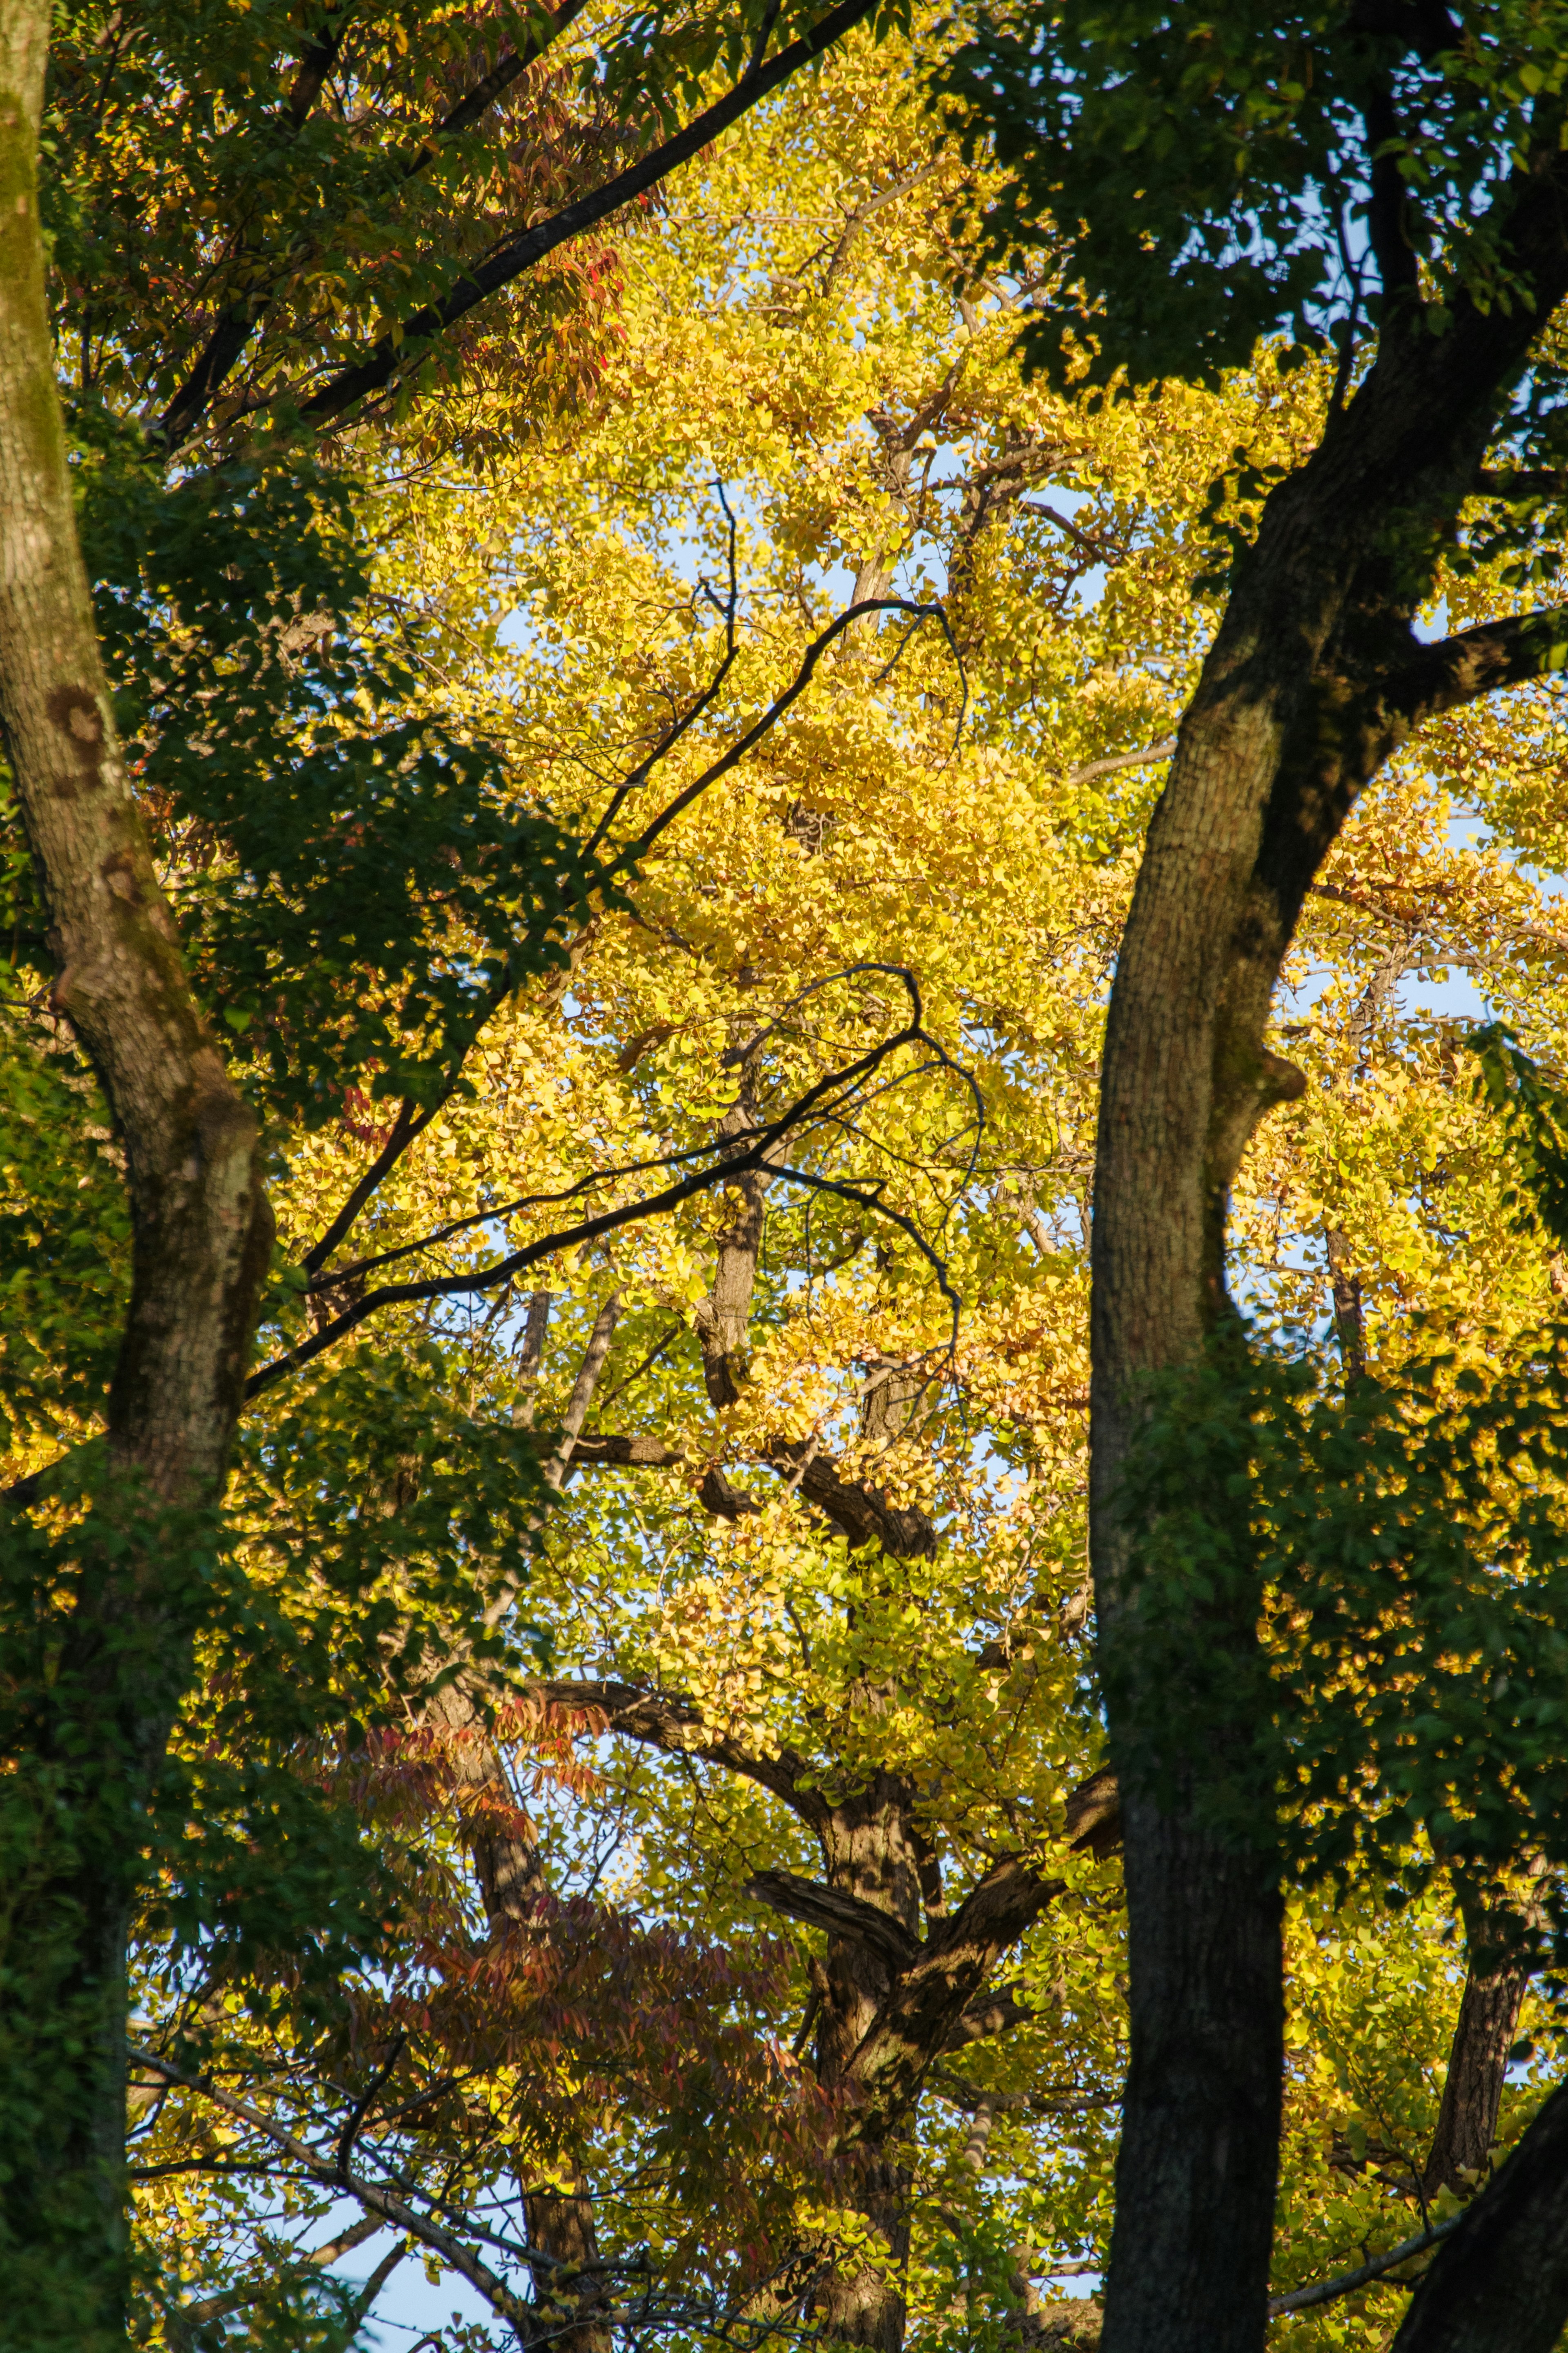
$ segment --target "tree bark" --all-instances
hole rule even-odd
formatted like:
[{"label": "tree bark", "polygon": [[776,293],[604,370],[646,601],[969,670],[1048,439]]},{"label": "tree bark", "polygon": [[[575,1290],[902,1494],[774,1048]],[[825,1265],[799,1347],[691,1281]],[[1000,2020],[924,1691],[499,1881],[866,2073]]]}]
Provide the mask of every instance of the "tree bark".
[{"label": "tree bark", "polygon": [[[188,1672],[200,1600],[195,1523],[158,1515],[209,1512],[217,1501],[236,1422],[256,1302],[271,1238],[251,1113],[232,1084],[189,992],[168,912],[127,786],[79,554],[46,301],[36,174],[50,10],[43,0],[11,0],[0,12],[0,724],[46,904],[58,973],[52,998],[94,1064],[125,1152],[133,1231],[132,1302],[107,1414],[110,1480],[79,1540],[77,1595],[49,1690],[37,1695],[14,1788],[36,1808],[34,1842],[8,1917],[0,2199],[13,2321],[38,2346],[106,2347],[124,2341],[124,2019],[126,1935],[149,1794]],[[110,1523],[121,1537],[88,1549]]]},{"label": "tree bark", "polygon": [[1454,2235],[1443,2244],[1415,2293],[1394,2342],[1394,2353],[1555,2353],[1568,2310],[1568,2086],[1553,2093],[1488,2189],[1470,2207]]},{"label": "tree bark", "polygon": [[1478,1906],[1466,1906],[1469,1959],[1434,2139],[1422,2180],[1423,2194],[1430,2200],[1444,2185],[1464,2195],[1475,2188],[1495,2141],[1502,2091],[1523,1999],[1532,1969],[1526,1956],[1510,1950],[1488,1915]]},{"label": "tree bark", "polygon": [[1358,793],[1424,716],[1563,661],[1561,615],[1500,624],[1428,648],[1411,630],[1440,540],[1473,486],[1510,384],[1568,284],[1568,246],[1554,170],[1521,177],[1504,243],[1532,298],[1486,315],[1460,297],[1439,339],[1412,302],[1390,309],[1374,364],[1308,463],[1272,491],[1180,732],[1171,774],[1153,818],[1116,971],[1103,1067],[1093,1231],[1092,1525],[1099,1640],[1123,1809],[1131,1938],[1131,2055],[1105,2320],[1106,2353],[1261,2353],[1278,2154],[1282,1986],[1274,1860],[1221,1838],[1211,1825],[1237,1796],[1256,1806],[1243,1726],[1149,1767],[1174,1678],[1200,1699],[1220,1651],[1244,1677],[1256,1650],[1254,1598],[1235,1593],[1192,1620],[1184,1655],[1163,1658],[1163,1689],[1140,1682],[1134,1629],[1139,1534],[1126,1521],[1122,1482],[1142,1427],[1143,1381],[1194,1364],[1228,1316],[1223,1251],[1229,1187],[1258,1119],[1303,1083],[1265,1044],[1271,993],[1308,886]]}]

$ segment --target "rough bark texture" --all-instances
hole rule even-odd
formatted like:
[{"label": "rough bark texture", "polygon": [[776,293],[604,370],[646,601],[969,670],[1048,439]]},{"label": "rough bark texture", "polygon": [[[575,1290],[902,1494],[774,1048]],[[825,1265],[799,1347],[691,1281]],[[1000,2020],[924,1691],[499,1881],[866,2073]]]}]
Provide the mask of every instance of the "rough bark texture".
[{"label": "rough bark texture", "polygon": [[1,2201],[14,2316],[39,2345],[105,2346],[123,2340],[124,1958],[140,1808],[157,1770],[191,1656],[191,1582],[147,1516],[161,1506],[200,1510],[216,1503],[237,1415],[247,1347],[270,1234],[250,1118],[189,995],[169,914],[126,784],[78,543],[45,296],[37,185],[37,135],[50,14],[41,0],[14,0],[0,12],[0,723],[49,918],[57,1010],[68,1018],[100,1079],[126,1157],[133,1230],[132,1300],[109,1405],[110,1492],[100,1508],[131,1525],[129,1548],[86,1564],[48,1701],[40,1704],[28,1766],[48,1785],[51,1854],[16,1892],[8,1917]]},{"label": "rough bark texture", "polygon": [[1428,2200],[1444,2185],[1462,2194],[1474,2189],[1494,2143],[1509,2058],[1531,1969],[1524,1957],[1488,1951],[1485,1920],[1471,1922],[1471,1953],[1434,2140],[1421,2184]]},{"label": "rough bark texture", "polygon": [[1568,2087],[1553,2093],[1486,2191],[1473,2202],[1456,2233],[1442,2245],[1420,2284],[1394,2341],[1394,2353],[1555,2353],[1568,2310]]},{"label": "rough bark texture", "polygon": [[[1282,2003],[1278,1909],[1268,1856],[1234,1852],[1204,1826],[1245,1765],[1225,1744],[1172,1761],[1168,1782],[1139,1788],[1140,1756],[1167,1694],[1141,1687],[1127,1630],[1135,1554],[1120,1496],[1139,1424],[1141,1377],[1192,1363],[1225,1314],[1224,1228],[1229,1186],[1258,1118],[1302,1083],[1264,1044],[1271,992],[1307,887],[1360,790],[1423,717],[1563,661],[1563,616],[1499,624],[1427,647],[1411,630],[1438,541],[1474,484],[1510,383],[1568,282],[1562,160],[1553,155],[1518,177],[1503,234],[1510,264],[1534,293],[1505,313],[1456,300],[1447,335],[1432,334],[1410,294],[1387,311],[1374,364],[1308,463],[1272,492],[1180,733],[1169,779],[1155,813],[1117,968],[1104,1060],[1093,1237],[1093,1535],[1098,1614],[1123,1805],[1131,1935],[1131,2056],[1105,2321],[1105,2353],[1260,2353],[1277,2166]],[[1216,1643],[1244,1663],[1254,1636],[1249,1598],[1193,1628],[1191,1660],[1165,1666],[1198,1687]]]}]

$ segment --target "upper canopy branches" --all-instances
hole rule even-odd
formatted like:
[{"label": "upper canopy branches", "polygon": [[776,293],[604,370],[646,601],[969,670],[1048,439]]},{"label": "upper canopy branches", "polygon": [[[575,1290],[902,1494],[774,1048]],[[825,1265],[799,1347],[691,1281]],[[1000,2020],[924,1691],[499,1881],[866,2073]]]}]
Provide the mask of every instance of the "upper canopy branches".
[{"label": "upper canopy branches", "polygon": [[998,246],[1019,240],[1048,212],[1067,240],[1059,294],[1040,307],[1037,349],[1058,369],[1092,336],[1094,378],[1204,377],[1246,361],[1258,338],[1285,330],[1308,348],[1355,343],[1359,327],[1403,313],[1441,334],[1461,307],[1515,311],[1532,301],[1531,211],[1560,172],[1567,23],[1560,5],[1447,7],[1418,0],[1266,10],[1245,0],[1196,15],[1144,0],[1089,8],[1070,3],[1052,9],[987,8],[948,79],[950,90],[989,120],[1014,182],[992,218]]},{"label": "upper canopy branches", "polygon": [[[785,0],[649,7],[623,17],[566,0],[557,9],[506,4],[475,13],[437,1],[199,13],[155,1],[114,10],[90,4],[69,14],[53,51],[52,103],[58,141],[51,185],[57,301],[74,331],[65,344],[81,392],[137,411],[165,453],[225,448],[234,427],[300,417],[317,428],[342,421],[372,396],[391,396],[400,417],[416,391],[524,381],[531,406],[545,407],[596,381],[615,336],[617,257],[588,234],[634,203],[865,18],[899,15],[868,0],[841,0],[826,10]],[[530,290],[499,316],[489,299],[522,280]]]}]

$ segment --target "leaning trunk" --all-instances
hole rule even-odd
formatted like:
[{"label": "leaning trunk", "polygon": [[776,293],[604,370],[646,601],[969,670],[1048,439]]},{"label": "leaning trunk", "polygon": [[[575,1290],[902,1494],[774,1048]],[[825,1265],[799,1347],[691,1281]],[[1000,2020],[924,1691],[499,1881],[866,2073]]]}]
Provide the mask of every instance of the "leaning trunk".
[{"label": "leaning trunk", "polygon": [[[44,0],[15,0],[0,13],[0,725],[46,905],[58,975],[52,997],[95,1067],[126,1155],[133,1230],[132,1295],[109,1408],[107,1474],[60,1569],[73,1600],[29,1693],[13,1692],[3,2074],[0,2078],[0,2209],[13,2344],[90,2348],[123,2344],[125,2287],[123,2019],[126,1940],[150,1794],[188,1672],[203,1592],[205,1535],[235,1428],[255,1303],[270,1237],[250,1113],[230,1083],[187,987],[170,918],[126,785],[76,533],[44,285],[36,166],[50,11]],[[9,1541],[25,1579],[30,1535],[16,1526]]]},{"label": "leaning trunk", "polygon": [[1475,2189],[1489,2162],[1495,2141],[1509,2062],[1531,1969],[1531,1955],[1508,1914],[1468,1903],[1464,1907],[1468,1947],[1468,1964],[1433,2144],[1422,2179],[1423,2196],[1430,2200],[1445,2186],[1465,2196]]}]

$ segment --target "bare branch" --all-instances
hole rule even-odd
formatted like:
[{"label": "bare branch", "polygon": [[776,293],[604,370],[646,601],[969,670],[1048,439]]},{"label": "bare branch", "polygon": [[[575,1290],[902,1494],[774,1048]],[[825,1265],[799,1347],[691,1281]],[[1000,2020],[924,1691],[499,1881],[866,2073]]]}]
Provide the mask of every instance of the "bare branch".
[{"label": "bare branch", "polygon": [[[406,1097],[400,1104],[388,1140],[368,1169],[359,1178],[321,1236],[301,1260],[301,1267],[310,1274],[318,1274],[357,1218],[360,1211],[396,1163],[411,1141],[430,1123],[440,1104],[421,1109]],[[332,1279],[340,1282],[355,1270],[343,1270]]]},{"label": "bare branch", "polygon": [[1092,761],[1070,772],[1065,780],[1068,786],[1076,786],[1102,776],[1149,764],[1167,757],[1174,751],[1176,739],[1172,735],[1141,751],[1109,756]]},{"label": "bare branch", "polygon": [[259,2134],[318,2183],[353,2197],[366,2212],[418,2240],[475,2287],[496,2313],[516,2327],[524,2345],[536,2342],[535,2316],[490,2268],[452,2232],[432,2221],[398,2196],[339,2166],[334,2156],[321,2155],[249,2103],[209,2082],[193,2077],[147,2050],[131,2044],[127,2050],[132,2062],[198,2095]]},{"label": "bare branch", "polygon": [[[956,1069],[950,1056],[924,1029],[919,988],[912,974],[903,967],[878,965],[853,968],[879,970],[900,980],[911,1003],[912,1018],[905,1027],[847,1066],[818,1080],[781,1115],[718,1147],[721,1156],[650,1197],[617,1207],[531,1242],[487,1268],[377,1287],[353,1303],[315,1334],[251,1376],[244,1394],[250,1399],[284,1375],[300,1368],[382,1307],[482,1293],[510,1281],[528,1267],[647,1217],[665,1213],[712,1187],[763,1167],[792,1183],[854,1202],[900,1229],[926,1261],[956,1319],[961,1303],[940,1257],[911,1220],[882,1200],[883,1181],[837,1179],[779,1163],[774,1155],[784,1136],[805,1125],[839,1117],[860,1083],[904,1045],[919,1043],[945,1069]],[[676,1166],[716,1148],[701,1145],[645,1166]],[[623,1172],[596,1172],[568,1190],[567,1198]],[[522,1204],[511,1204],[476,1214],[486,1220],[510,1214]],[[469,1218],[442,1230],[448,1235],[477,1221]]]},{"label": "bare branch", "polygon": [[1458,2227],[1464,2215],[1453,2215],[1439,2224],[1420,2232],[1351,2271],[1269,2299],[1268,2312],[1271,2318],[1308,2310],[1337,2299],[1377,2281],[1439,2243]]},{"label": "bare branch", "polygon": [[[178,2342],[187,2341],[195,2353],[195,2338],[189,2333],[211,2321],[231,2316],[272,2293],[277,2285],[276,2273],[269,2271],[265,2278],[254,2280],[172,2310],[166,2319]],[[295,2258],[302,2266],[325,2270],[385,2227],[384,2217],[368,2213],[321,2246],[299,2253]]]},{"label": "bare branch", "polygon": [[1484,624],[1430,646],[1413,647],[1408,659],[1387,679],[1381,699],[1410,726],[1509,686],[1524,683],[1568,667],[1568,607],[1557,607]]},{"label": "bare branch", "polygon": [[967,685],[962,658],[942,605],[880,596],[852,606],[832,621],[808,647],[792,685],[777,697],[733,745],[671,801],[660,816],[621,852],[616,861],[618,867],[634,866],[688,805],[738,764],[806,690],[824,655],[840,636],[875,612],[901,612],[916,622],[932,618],[940,623],[959,672],[962,692],[958,728],[961,733],[967,702]]}]

